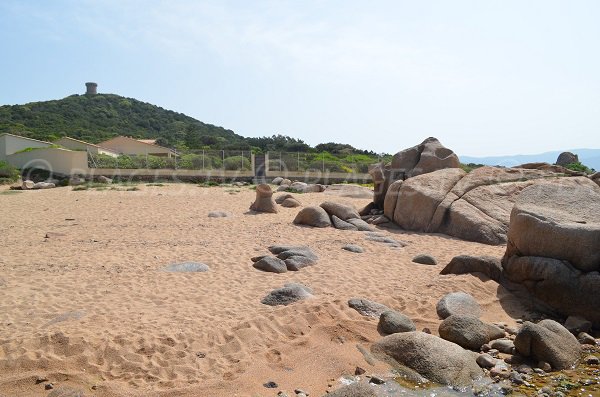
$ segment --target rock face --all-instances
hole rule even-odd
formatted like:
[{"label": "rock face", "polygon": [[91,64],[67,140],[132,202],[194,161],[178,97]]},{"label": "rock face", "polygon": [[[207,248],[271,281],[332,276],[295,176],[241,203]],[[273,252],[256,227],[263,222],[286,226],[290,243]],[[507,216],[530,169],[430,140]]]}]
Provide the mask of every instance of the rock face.
[{"label": "rock face", "polygon": [[597,292],[600,288],[600,204],[600,189],[587,178],[568,178],[581,182],[567,189],[559,185],[535,185],[523,191],[513,209],[511,214],[507,248],[502,262],[504,276],[509,280],[523,285],[537,298],[565,316],[578,315],[591,321],[596,325],[600,325],[600,296]]},{"label": "rock face", "polygon": [[440,273],[441,275],[454,274],[458,275],[472,273],[482,273],[491,279],[497,281],[501,280],[502,270],[502,265],[499,258],[488,256],[484,256],[478,257],[466,255],[460,255],[453,258],[450,262]]},{"label": "rock face", "polygon": [[600,190],[592,182],[569,189],[565,189],[552,185],[539,185],[530,187],[522,192],[511,213],[510,226],[506,256],[539,256],[569,261],[576,269],[587,272],[600,270]]},{"label": "rock face", "polygon": [[581,346],[575,337],[568,330],[558,323],[552,320],[542,320],[537,325],[530,322],[525,322],[517,335],[514,342],[517,352],[526,357],[531,357],[539,361],[544,361],[550,364],[552,368],[559,370],[569,368],[575,365],[583,352]]},{"label": "rock face", "polygon": [[453,168],[440,170],[421,175],[402,181],[393,182],[388,188],[383,205],[385,216],[392,220],[403,229],[431,233],[443,233],[466,240],[496,245],[506,243],[511,211],[522,191],[532,185],[556,185],[568,190],[594,184],[588,177],[572,177],[554,178],[558,175],[551,171],[532,169],[518,169],[487,167],[481,167],[467,174],[460,169]]},{"label": "rock face", "polygon": [[444,319],[452,315],[465,315],[472,316],[477,318],[481,316],[481,308],[475,299],[469,294],[462,292],[453,292],[455,293],[450,293],[441,298],[436,305],[436,310],[440,318]]},{"label": "rock face", "polygon": [[250,210],[258,212],[277,213],[278,211],[277,207],[272,197],[273,193],[271,187],[267,184],[259,184],[256,189],[256,198],[254,203],[250,206]]},{"label": "rock face", "polygon": [[431,381],[446,385],[459,386],[471,385],[472,381],[482,376],[482,372],[476,361],[476,356],[472,353],[455,344],[426,333],[416,331],[414,332],[397,333],[383,338],[372,346],[372,351],[377,354],[383,354],[392,358],[402,365],[410,368]]},{"label": "rock face", "polygon": [[374,203],[377,208],[382,209],[389,187],[396,181],[401,181],[405,179],[446,168],[460,168],[460,161],[453,151],[443,146],[436,138],[430,137],[425,140],[420,144],[399,152],[394,155],[390,165],[377,164],[370,167],[369,172],[374,182]]},{"label": "rock face", "polygon": [[315,227],[326,227],[331,226],[331,221],[326,211],[320,207],[310,206],[306,207],[299,211],[293,222],[294,224],[305,225]]},{"label": "rock face", "polygon": [[570,164],[579,162],[578,155],[570,152],[562,152],[558,157],[556,163],[556,165],[562,166],[566,166]]},{"label": "rock face", "polygon": [[484,323],[476,317],[461,315],[451,315],[442,322],[439,327],[439,334],[441,338],[457,344],[467,349],[479,351],[482,345],[492,340],[504,337],[505,335],[504,331],[496,326]]}]

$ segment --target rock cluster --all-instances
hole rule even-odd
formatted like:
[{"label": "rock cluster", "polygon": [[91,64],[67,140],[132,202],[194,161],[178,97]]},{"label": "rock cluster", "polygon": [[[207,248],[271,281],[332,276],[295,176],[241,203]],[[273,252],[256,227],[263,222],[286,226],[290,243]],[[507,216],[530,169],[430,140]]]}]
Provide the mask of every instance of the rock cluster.
[{"label": "rock cluster", "polygon": [[272,180],[271,184],[278,186],[277,190],[278,192],[285,191],[289,191],[299,193],[316,193],[325,191],[326,187],[320,184],[309,184],[304,182],[296,181],[292,181],[288,179],[281,177],[277,177]]},{"label": "rock cluster", "polygon": [[267,272],[282,273],[289,271],[297,271],[305,267],[314,265],[318,261],[318,257],[308,246],[272,246],[267,249],[276,257],[265,255],[252,258],[254,268]]}]

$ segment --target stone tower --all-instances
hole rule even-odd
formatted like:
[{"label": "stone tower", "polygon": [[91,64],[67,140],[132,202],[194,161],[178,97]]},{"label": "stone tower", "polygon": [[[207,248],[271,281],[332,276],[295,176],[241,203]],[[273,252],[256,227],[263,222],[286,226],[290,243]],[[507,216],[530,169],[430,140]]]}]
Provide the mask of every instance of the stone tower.
[{"label": "stone tower", "polygon": [[97,83],[91,82],[87,82],[85,83],[86,87],[86,95],[96,95],[97,93]]}]

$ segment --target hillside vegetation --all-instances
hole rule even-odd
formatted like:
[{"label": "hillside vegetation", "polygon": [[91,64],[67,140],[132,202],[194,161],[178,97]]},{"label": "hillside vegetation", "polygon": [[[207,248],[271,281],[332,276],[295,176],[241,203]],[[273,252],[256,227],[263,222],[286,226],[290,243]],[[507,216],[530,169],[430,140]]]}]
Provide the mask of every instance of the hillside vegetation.
[{"label": "hillside vegetation", "polygon": [[357,149],[347,144],[327,143],[312,147],[301,140],[282,135],[274,135],[269,137],[245,138],[228,129],[204,123],[189,116],[134,99],[112,94],[100,94],[96,95],[73,95],[63,99],[17,105],[0,106],[0,133],[6,132],[42,140],[53,141],[63,136],[69,136],[93,143],[97,143],[118,135],[124,135],[146,139],[157,139],[158,144],[176,149],[181,152],[200,149],[237,150],[251,150],[255,152],[277,151],[290,152],[329,152],[339,158],[351,155],[365,155],[377,159],[374,152]]}]

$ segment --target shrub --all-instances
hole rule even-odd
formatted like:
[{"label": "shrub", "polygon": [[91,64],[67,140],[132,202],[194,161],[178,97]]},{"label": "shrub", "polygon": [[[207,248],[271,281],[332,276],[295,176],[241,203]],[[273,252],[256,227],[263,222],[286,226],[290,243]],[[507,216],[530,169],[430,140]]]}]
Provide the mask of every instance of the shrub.
[{"label": "shrub", "polygon": [[576,162],[574,163],[570,163],[564,167],[573,171],[582,172],[586,174],[591,174],[595,172],[595,170],[589,168],[580,162]]},{"label": "shrub", "polygon": [[225,170],[251,170],[251,162],[249,158],[240,156],[231,156],[233,157],[226,157],[223,163]]},{"label": "shrub", "polygon": [[13,166],[4,161],[0,161],[0,184],[13,183],[17,181],[20,175],[19,171]]}]

